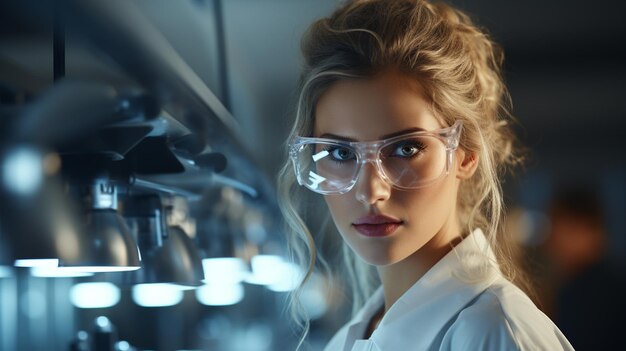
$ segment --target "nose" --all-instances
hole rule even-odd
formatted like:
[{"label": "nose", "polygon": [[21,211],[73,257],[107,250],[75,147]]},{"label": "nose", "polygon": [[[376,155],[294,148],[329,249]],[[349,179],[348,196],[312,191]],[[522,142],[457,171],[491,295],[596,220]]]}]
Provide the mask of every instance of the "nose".
[{"label": "nose", "polygon": [[360,173],[359,178],[355,186],[355,195],[357,200],[367,205],[372,205],[380,201],[384,201],[389,198],[391,191],[391,187],[389,183],[383,179],[376,166],[376,165],[371,162],[366,162],[363,166]]}]

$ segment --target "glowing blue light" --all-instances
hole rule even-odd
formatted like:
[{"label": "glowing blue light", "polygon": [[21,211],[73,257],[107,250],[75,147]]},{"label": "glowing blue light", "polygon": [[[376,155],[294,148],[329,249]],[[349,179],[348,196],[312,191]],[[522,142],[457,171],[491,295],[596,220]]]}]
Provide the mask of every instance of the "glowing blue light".
[{"label": "glowing blue light", "polygon": [[50,278],[75,277],[82,277],[93,276],[93,273],[83,272],[76,271],[72,269],[68,269],[65,267],[32,267],[30,271],[31,275],[35,277]]},{"label": "glowing blue light", "polygon": [[115,345],[115,349],[119,351],[127,351],[131,349],[130,344],[126,341],[123,340],[118,342]]},{"label": "glowing blue light", "polygon": [[84,273],[91,273],[112,272],[117,272],[132,271],[137,270],[141,268],[141,266],[64,266],[63,269],[69,271]]},{"label": "glowing blue light", "polygon": [[300,267],[293,263],[285,261],[275,269],[280,272],[280,279],[277,281],[267,286],[267,288],[273,291],[280,292],[286,292],[291,291],[297,288],[304,275],[303,271]]},{"label": "glowing blue light", "polygon": [[20,195],[27,196],[36,192],[41,185],[43,178],[43,160],[41,154],[34,149],[29,147],[20,147],[10,151],[3,161],[2,167],[2,180],[6,188]]},{"label": "glowing blue light", "polygon": [[15,260],[14,265],[14,266],[19,267],[58,267],[59,263],[59,258],[55,259],[51,258],[49,259],[21,259]]},{"label": "glowing blue light", "polygon": [[155,283],[151,284],[139,284],[132,287],[132,296],[133,300],[137,305],[145,307],[163,307],[177,305],[183,298],[183,292],[180,287],[173,284],[159,283]]},{"label": "glowing blue light", "polygon": [[73,305],[79,308],[107,308],[116,305],[120,300],[120,291],[118,287],[113,284],[106,282],[93,282],[89,283],[80,283],[73,286],[70,291],[70,299]]},{"label": "glowing blue light", "polygon": [[95,322],[98,327],[101,328],[106,329],[104,328],[109,328],[111,327],[111,323],[109,319],[107,317],[103,316],[98,316],[100,317],[97,317]]},{"label": "glowing blue light", "polygon": [[252,274],[245,281],[248,283],[262,285],[272,285],[280,282],[282,272],[276,268],[282,266],[284,261],[280,256],[270,255],[258,255],[251,258]]},{"label": "glowing blue light", "polygon": [[227,284],[221,285],[211,284],[207,284],[196,289],[196,299],[202,304],[210,306],[224,306],[238,304],[244,297],[244,288],[242,284]]},{"label": "glowing blue light", "polygon": [[298,266],[290,262],[285,261],[282,257],[271,255],[258,255],[251,258],[252,273],[245,281],[252,284],[265,285],[272,291],[283,292],[294,290],[298,285],[304,274]]},{"label": "glowing blue light", "polygon": [[205,278],[204,282],[211,284],[237,284],[242,282],[249,274],[249,273],[243,260],[239,258],[231,257],[224,257],[220,258],[213,258],[203,259],[202,262]]}]

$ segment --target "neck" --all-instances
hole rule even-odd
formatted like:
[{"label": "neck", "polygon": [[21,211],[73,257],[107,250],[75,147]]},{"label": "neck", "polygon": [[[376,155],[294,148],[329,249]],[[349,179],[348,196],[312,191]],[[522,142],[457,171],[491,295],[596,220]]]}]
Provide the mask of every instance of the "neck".
[{"label": "neck", "polygon": [[383,286],[385,302],[385,311],[387,311],[403,294],[421,278],[456,245],[461,241],[460,230],[458,225],[449,225],[441,229],[433,238],[417,251],[401,261],[390,265],[377,267],[378,273]]}]

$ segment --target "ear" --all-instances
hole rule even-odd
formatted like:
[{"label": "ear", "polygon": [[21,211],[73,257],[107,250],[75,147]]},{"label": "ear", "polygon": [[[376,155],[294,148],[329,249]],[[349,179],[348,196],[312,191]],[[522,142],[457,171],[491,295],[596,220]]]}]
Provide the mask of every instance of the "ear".
[{"label": "ear", "polygon": [[478,166],[478,157],[477,153],[473,152],[469,152],[459,148],[456,151],[457,166],[457,170],[456,175],[458,179],[469,179],[475,172]]}]

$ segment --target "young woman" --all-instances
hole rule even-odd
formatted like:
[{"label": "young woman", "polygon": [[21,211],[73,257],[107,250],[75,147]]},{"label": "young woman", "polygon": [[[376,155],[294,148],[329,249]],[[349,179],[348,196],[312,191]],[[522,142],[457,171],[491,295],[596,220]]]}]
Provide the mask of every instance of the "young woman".
[{"label": "young woman", "polygon": [[[464,14],[448,6],[417,0],[360,0],[347,2],[330,16],[313,23],[302,42],[305,61],[295,123],[289,141],[289,159],[280,176],[281,206],[292,233],[290,241],[298,258],[308,265],[309,276],[316,262],[315,242],[322,233],[311,233],[302,220],[298,192],[304,190],[321,194],[345,245],[344,259],[353,284],[356,314],[332,339],[325,350],[568,350],[573,349],[561,332],[531,301],[520,288],[526,287],[516,270],[505,234],[499,229],[503,210],[499,178],[505,169],[516,162],[506,101],[508,96],[500,74],[502,55],[493,42]],[[375,269],[378,279],[370,279],[368,267]]]}]

